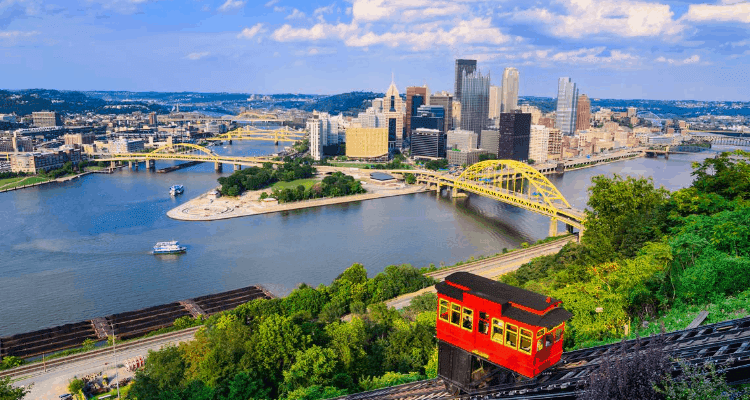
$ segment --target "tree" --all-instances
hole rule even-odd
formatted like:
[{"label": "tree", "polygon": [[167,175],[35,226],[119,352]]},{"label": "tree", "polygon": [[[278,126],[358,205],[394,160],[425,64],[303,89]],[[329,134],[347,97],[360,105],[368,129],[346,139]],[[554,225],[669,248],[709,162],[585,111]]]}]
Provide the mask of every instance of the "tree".
[{"label": "tree", "polygon": [[335,352],[331,349],[314,345],[307,349],[298,351],[295,356],[295,362],[283,374],[285,391],[290,392],[302,387],[308,387],[314,385],[326,386],[330,381],[337,369],[338,362]]},{"label": "tree", "polygon": [[659,393],[665,396],[666,400],[697,400],[708,399],[717,400],[746,399],[750,398],[746,393],[740,398],[738,392],[730,387],[725,380],[723,375],[719,372],[714,364],[709,362],[703,366],[696,366],[680,361],[679,365],[682,373],[677,379],[670,374],[665,374],[662,381],[656,385],[655,390]]},{"label": "tree", "polygon": [[74,379],[69,382],[68,389],[69,393],[73,394],[77,394],[84,388],[85,384],[83,380],[79,379],[75,378],[77,379]]},{"label": "tree", "polygon": [[405,183],[410,184],[415,184],[417,180],[414,174],[409,173],[405,173],[407,174],[404,174]]},{"label": "tree", "polygon": [[306,347],[310,342],[310,338],[303,335],[300,327],[293,323],[290,318],[273,314],[263,319],[252,339],[257,348],[263,350],[256,352],[256,357],[260,365],[265,368],[272,371],[280,371],[285,369],[293,363],[296,352]]},{"label": "tree", "polygon": [[14,388],[11,384],[10,377],[0,377],[0,400],[20,400],[24,398],[26,394],[30,393],[30,388]]},{"label": "tree", "polygon": [[234,376],[234,377],[229,383],[229,395],[226,400],[237,400],[260,399],[264,399],[270,397],[270,390],[264,386],[261,378],[250,372],[244,371]]},{"label": "tree", "polygon": [[177,346],[167,346],[157,351],[150,350],[143,370],[136,373],[135,381],[130,392],[131,396],[139,400],[160,400],[168,397],[160,397],[166,393],[179,393],[182,389],[181,383],[182,383],[185,370],[185,362],[182,355],[182,351]]}]

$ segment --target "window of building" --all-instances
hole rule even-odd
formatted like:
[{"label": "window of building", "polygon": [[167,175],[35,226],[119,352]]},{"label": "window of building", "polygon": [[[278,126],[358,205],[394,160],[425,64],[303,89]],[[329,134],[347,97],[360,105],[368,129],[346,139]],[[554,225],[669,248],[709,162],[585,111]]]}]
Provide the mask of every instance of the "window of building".
[{"label": "window of building", "polygon": [[488,316],[487,314],[483,312],[479,312],[479,316],[478,329],[479,333],[483,334],[487,334],[489,331],[489,325]]},{"label": "window of building", "polygon": [[473,310],[464,307],[463,310],[462,328],[471,331],[473,330]]},{"label": "window of building", "polygon": [[544,336],[546,331],[544,327],[537,332],[537,351],[539,351],[543,350],[544,346]]},{"label": "window of building", "polygon": [[457,304],[453,303],[450,305],[452,306],[451,319],[450,323],[458,326],[460,322],[461,314],[461,306]]},{"label": "window of building", "polygon": [[492,330],[491,339],[501,344],[503,343],[503,338],[504,326],[502,321],[497,319],[493,318],[492,323]]},{"label": "window of building", "polygon": [[563,331],[562,323],[554,329],[554,341],[557,342],[561,339]]},{"label": "window of building", "polygon": [[441,319],[447,322],[449,321],[449,303],[447,300],[441,299],[439,303],[439,311],[438,311],[440,318]]},{"label": "window of building", "polygon": [[527,354],[531,354],[532,344],[532,331],[525,329],[521,328],[520,331],[519,352],[520,351]]},{"label": "window of building", "polygon": [[518,330],[517,326],[508,323],[506,326],[505,345],[514,349],[518,349]]}]

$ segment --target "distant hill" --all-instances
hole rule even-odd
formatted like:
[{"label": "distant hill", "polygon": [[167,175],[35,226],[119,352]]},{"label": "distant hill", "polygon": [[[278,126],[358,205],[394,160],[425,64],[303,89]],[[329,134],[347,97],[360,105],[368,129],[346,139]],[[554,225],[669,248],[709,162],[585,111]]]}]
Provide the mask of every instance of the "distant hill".
[{"label": "distant hill", "polygon": [[61,91],[45,89],[30,89],[17,91],[0,90],[0,113],[15,113],[19,115],[26,115],[38,111],[55,111],[63,114],[82,113],[92,112],[102,114],[123,114],[141,111],[145,113],[153,111],[162,113],[167,111],[166,107],[155,104],[150,104],[142,102],[130,102],[122,104],[108,101],[76,91]]},{"label": "distant hill", "polygon": [[320,97],[311,101],[298,104],[295,108],[307,111],[312,111],[314,110],[336,114],[354,115],[370,106],[370,101],[375,98],[384,97],[384,93],[366,92],[351,92],[324,97]]}]

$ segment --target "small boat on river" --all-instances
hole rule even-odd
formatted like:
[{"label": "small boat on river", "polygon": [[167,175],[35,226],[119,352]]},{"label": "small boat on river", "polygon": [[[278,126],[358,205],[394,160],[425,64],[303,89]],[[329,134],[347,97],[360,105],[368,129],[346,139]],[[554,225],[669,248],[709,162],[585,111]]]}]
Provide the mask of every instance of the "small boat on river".
[{"label": "small boat on river", "polygon": [[180,246],[178,241],[171,241],[167,242],[157,242],[153,249],[153,254],[177,254],[186,252],[186,247]]},{"label": "small boat on river", "polygon": [[175,196],[184,192],[184,188],[183,185],[175,185],[171,186],[169,191],[170,195]]}]

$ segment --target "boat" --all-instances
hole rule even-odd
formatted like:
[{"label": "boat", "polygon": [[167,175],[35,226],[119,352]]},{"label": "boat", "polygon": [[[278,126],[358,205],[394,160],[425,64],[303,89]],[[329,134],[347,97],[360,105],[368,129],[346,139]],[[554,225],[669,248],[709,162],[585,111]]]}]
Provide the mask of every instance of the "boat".
[{"label": "boat", "polygon": [[171,186],[169,191],[170,195],[175,196],[178,194],[182,194],[184,191],[184,189],[183,185],[175,185]]},{"label": "boat", "polygon": [[186,247],[180,246],[178,241],[171,241],[167,242],[160,242],[156,243],[153,249],[153,254],[177,254],[186,252]]}]

